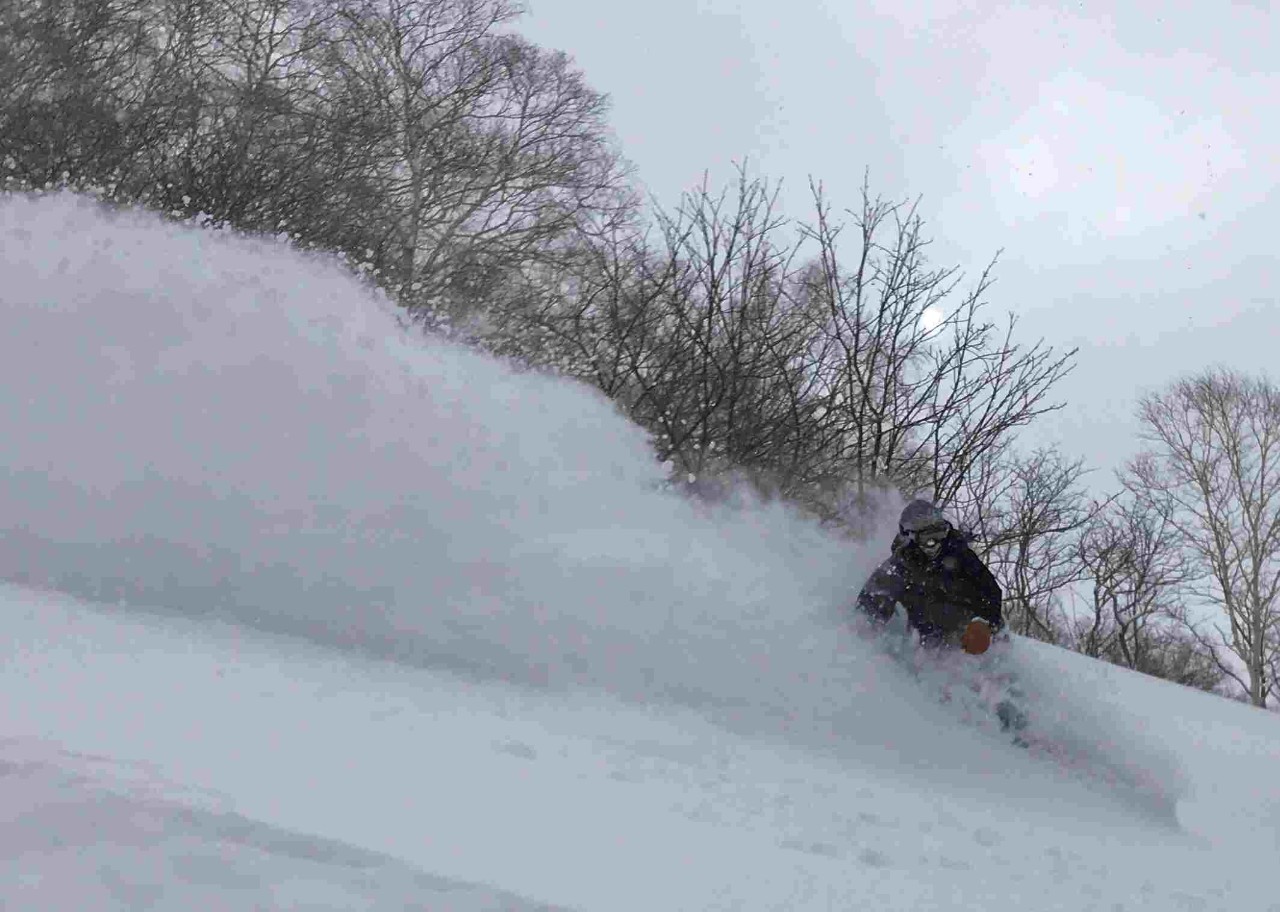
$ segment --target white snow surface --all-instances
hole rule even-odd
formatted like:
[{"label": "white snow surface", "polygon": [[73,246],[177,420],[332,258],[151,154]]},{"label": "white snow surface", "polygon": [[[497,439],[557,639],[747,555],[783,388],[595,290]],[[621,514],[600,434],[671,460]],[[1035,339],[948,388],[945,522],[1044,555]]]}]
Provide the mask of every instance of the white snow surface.
[{"label": "white snow surface", "polygon": [[[1280,910],[1274,875],[1280,840],[1280,718],[1015,637],[981,658],[931,658],[849,624],[848,603],[886,544],[897,504],[885,504],[883,535],[865,546],[837,538],[781,506],[742,499],[711,509],[670,495],[644,435],[596,393],[403,329],[393,308],[331,261],[267,241],[178,225],[64,194],[0,200],[0,613],[0,907],[20,909],[593,910],[845,909]],[[1027,747],[1015,746],[993,717],[997,700],[1012,699],[1028,714]]]}]

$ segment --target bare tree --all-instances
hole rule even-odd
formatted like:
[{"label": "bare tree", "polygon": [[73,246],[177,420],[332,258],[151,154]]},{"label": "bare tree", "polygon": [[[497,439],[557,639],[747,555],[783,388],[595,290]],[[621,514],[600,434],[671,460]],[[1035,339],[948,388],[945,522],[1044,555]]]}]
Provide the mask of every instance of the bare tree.
[{"label": "bare tree", "polygon": [[636,205],[604,122],[606,99],[588,87],[565,55],[543,50],[505,30],[519,11],[510,0],[348,0],[318,4],[298,0],[36,0],[0,8],[0,173],[7,188],[76,187],[215,224],[290,236],[297,243],[340,251],[405,304],[424,313],[457,310],[488,298],[534,260],[560,254],[579,235],[628,217]]},{"label": "bare tree", "polygon": [[72,178],[88,183],[107,184],[152,140],[156,123],[144,114],[157,88],[148,78],[161,51],[143,26],[153,7],[149,0],[80,0],[74,3],[34,0],[30,3],[5,3],[0,9],[0,93],[0,167],[8,187],[35,188],[56,185]]},{"label": "bare tree", "polygon": [[513,20],[519,10],[508,0],[351,0],[340,4],[326,59],[328,88],[358,120],[357,129],[370,149],[378,198],[387,209],[375,255],[385,283],[407,307],[447,308],[454,293],[489,270],[520,265],[602,212],[625,212],[631,200],[623,185],[624,170],[606,137],[604,97],[586,86],[565,55],[545,51],[499,28]]},{"label": "bare tree", "polygon": [[154,98],[155,119],[164,125],[161,141],[150,144],[118,187],[129,197],[184,216],[200,215],[205,223],[291,235],[330,247],[326,236],[341,215],[339,187],[349,171],[334,152],[319,71],[313,60],[325,47],[334,13],[323,5],[302,4],[292,0],[157,0],[146,27],[161,49],[152,78],[164,88]]},{"label": "bare tree", "polygon": [[1146,652],[1138,671],[1182,685],[1213,693],[1222,693],[1222,686],[1226,676],[1212,646],[1190,628],[1177,624],[1159,625],[1151,634],[1151,646]]},{"label": "bare tree", "polygon": [[819,403],[810,395],[816,384],[808,366],[809,337],[790,290],[796,245],[782,236],[788,223],[775,212],[776,192],[740,172],[736,195],[712,194],[705,186],[687,196],[675,214],[659,214],[660,248],[629,244],[626,250],[628,284],[596,286],[600,306],[595,308],[597,345],[592,369],[635,418],[653,430],[660,457],[671,460],[676,474],[706,482],[729,468],[752,475],[755,482],[793,494],[817,480],[827,468],[820,459]]},{"label": "bare tree", "polygon": [[1186,624],[1180,601],[1185,586],[1196,576],[1169,518],[1132,496],[1114,500],[1094,518],[1078,545],[1078,559],[1091,580],[1089,608],[1074,618],[1073,631],[1076,650],[1133,669],[1176,679],[1192,678],[1212,690],[1220,677],[1202,674],[1203,666],[1213,664],[1212,657],[1190,636],[1177,632]]},{"label": "bare tree", "polygon": [[1241,664],[1221,663],[1222,671],[1242,687],[1253,704],[1262,708],[1274,691],[1280,617],[1280,392],[1268,379],[1251,377],[1226,369],[1214,369],[1176,382],[1165,392],[1144,397],[1138,412],[1150,448],[1128,463],[1123,482],[1136,499],[1166,519],[1193,561],[1199,577],[1191,592],[1221,609],[1227,628],[1215,627],[1220,645]]},{"label": "bare tree", "polygon": [[[826,346],[821,367],[828,409],[842,416],[847,433],[842,453],[853,475],[867,483],[886,476],[908,491],[929,491],[937,502],[950,502],[979,456],[998,447],[1012,431],[1063,405],[1046,401],[1049,390],[1070,370],[1075,350],[1059,354],[1039,342],[1027,350],[1012,342],[1016,319],[1011,315],[1004,330],[982,318],[983,299],[992,282],[993,259],[970,290],[960,294],[957,268],[931,268],[925,256],[928,244],[916,206],[873,199],[864,184],[861,210],[848,212],[859,241],[847,268],[839,247],[846,226],[833,222],[821,186],[813,186],[816,216],[806,233],[819,249],[809,288],[827,307],[820,331]],[[935,313],[939,322],[931,327],[925,320]]]},{"label": "bare tree", "polygon": [[503,314],[487,344],[509,354],[574,375],[597,385],[651,432],[660,458],[671,462],[673,474],[706,488],[713,477],[730,468],[778,483],[790,492],[811,479],[814,442],[808,433],[815,403],[805,402],[805,325],[797,317],[788,289],[795,243],[782,237],[787,223],[775,212],[776,192],[740,172],[736,194],[713,194],[706,186],[687,194],[675,213],[658,213],[653,232],[615,231],[588,244],[566,268],[551,269],[538,287],[519,297],[534,305]]},{"label": "bare tree", "polygon": [[1048,388],[1067,371],[1070,353],[1056,358],[1038,346],[1026,353],[1009,341],[975,318],[977,293],[932,331],[920,323],[924,309],[946,306],[955,284],[951,271],[927,268],[918,218],[900,219],[889,205],[865,199],[862,244],[852,269],[838,261],[838,227],[831,223],[818,193],[818,228],[799,227],[776,211],[776,191],[741,167],[734,188],[715,194],[705,184],[685,196],[675,213],[658,215],[656,238],[624,232],[589,246],[570,269],[553,271],[525,300],[539,302],[503,316],[488,344],[535,363],[550,364],[598,385],[652,432],[661,456],[671,460],[674,474],[704,483],[725,472],[744,473],[759,487],[797,499],[828,520],[848,521],[867,489],[888,485],[913,490],[933,486],[945,501],[984,453],[999,450],[1013,429],[1056,407],[1043,401]]},{"label": "bare tree", "polygon": [[1067,461],[1055,450],[1043,448],[1028,454],[1016,454],[1007,442],[997,448],[979,454],[949,505],[974,542],[974,546],[1003,585],[1005,617],[1011,631],[1055,644],[1067,640],[1070,625],[1063,603],[1064,595],[1083,578],[1085,569],[1076,557],[1080,536],[1104,505],[1089,502],[1081,482],[1086,472],[1083,460]]}]

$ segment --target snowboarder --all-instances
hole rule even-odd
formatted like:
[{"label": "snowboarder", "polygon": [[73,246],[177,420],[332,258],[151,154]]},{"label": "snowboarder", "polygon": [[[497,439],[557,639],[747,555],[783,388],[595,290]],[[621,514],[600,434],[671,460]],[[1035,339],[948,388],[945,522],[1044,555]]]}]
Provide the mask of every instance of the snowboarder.
[{"label": "snowboarder", "polygon": [[857,606],[878,622],[888,622],[899,603],[905,609],[910,626],[919,632],[921,645],[932,647],[959,647],[972,654],[983,654],[990,645],[992,635],[1003,627],[1001,588],[981,559],[969,548],[965,540],[932,502],[915,499],[903,510],[890,557],[870,577],[859,594]]}]

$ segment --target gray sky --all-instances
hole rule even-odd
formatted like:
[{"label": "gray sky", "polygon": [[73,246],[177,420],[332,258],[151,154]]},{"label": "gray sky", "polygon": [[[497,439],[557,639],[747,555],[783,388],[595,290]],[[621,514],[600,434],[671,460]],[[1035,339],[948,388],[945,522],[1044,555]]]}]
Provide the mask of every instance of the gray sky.
[{"label": "gray sky", "polygon": [[731,179],[734,162],[747,158],[759,175],[784,180],[783,207],[789,216],[808,216],[807,176],[822,179],[836,207],[856,206],[864,169],[870,169],[872,191],[890,197],[919,196],[936,265],[960,265],[972,276],[1001,248],[990,313],[1017,312],[1022,340],[1081,347],[1077,369],[1058,391],[1070,404],[1036,433],[1100,469],[1094,481],[1110,486],[1110,471],[1138,446],[1132,412],[1138,395],[1183,373],[1218,362],[1278,375],[1271,357],[1280,341],[1280,254],[1275,241],[1280,212],[1280,15],[1267,3],[1097,2],[1005,5],[958,0],[912,3],[901,0],[529,0],[530,13],[518,29],[534,41],[571,53],[592,86],[612,96],[612,126],[648,192],[669,207],[708,170],[713,184]]}]

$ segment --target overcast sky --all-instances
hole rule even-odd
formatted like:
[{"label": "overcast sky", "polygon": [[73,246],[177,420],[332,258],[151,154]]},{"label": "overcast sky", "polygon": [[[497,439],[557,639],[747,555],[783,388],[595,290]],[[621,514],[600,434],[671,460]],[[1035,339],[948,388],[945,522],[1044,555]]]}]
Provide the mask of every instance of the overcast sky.
[{"label": "overcast sky", "polygon": [[532,0],[520,30],[539,44],[568,51],[596,89],[609,93],[618,141],[647,191],[670,206],[708,170],[714,184],[732,178],[734,162],[748,157],[757,174],[784,181],[783,204],[789,215],[805,216],[808,175],[822,179],[837,207],[854,206],[865,168],[873,191],[890,197],[919,196],[937,265],[960,265],[972,276],[999,250],[1004,250],[989,299],[993,314],[1018,313],[1022,339],[1081,349],[1076,372],[1058,388],[1070,408],[1041,423],[1039,434],[1101,469],[1094,481],[1110,485],[1110,471],[1138,446],[1132,411],[1138,395],[1192,369],[1224,362],[1280,379],[1272,357],[1280,341],[1280,254],[1276,242],[1280,210],[1280,15],[1267,3],[1096,2],[1004,5],[956,0],[916,3],[894,0]]}]

